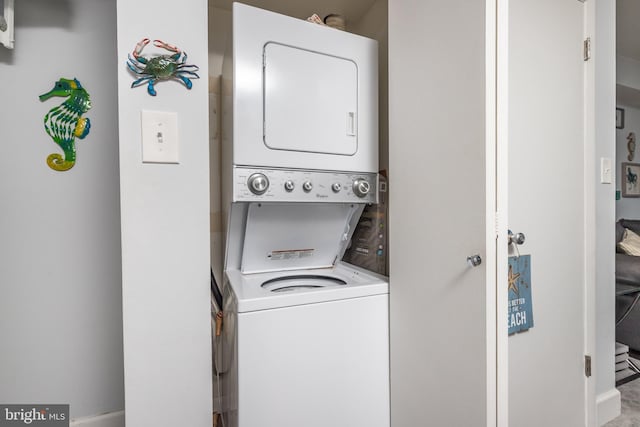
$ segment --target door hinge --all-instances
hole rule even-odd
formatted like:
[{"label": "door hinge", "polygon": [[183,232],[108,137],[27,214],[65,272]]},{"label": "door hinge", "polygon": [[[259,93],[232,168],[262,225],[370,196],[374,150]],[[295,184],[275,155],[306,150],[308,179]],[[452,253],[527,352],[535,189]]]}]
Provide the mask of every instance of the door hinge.
[{"label": "door hinge", "polygon": [[584,61],[588,61],[591,57],[591,41],[590,37],[587,37],[583,42],[583,57]]},{"label": "door hinge", "polygon": [[585,376],[588,377],[586,378],[591,377],[592,373],[591,362],[591,356],[589,355],[585,355]]}]

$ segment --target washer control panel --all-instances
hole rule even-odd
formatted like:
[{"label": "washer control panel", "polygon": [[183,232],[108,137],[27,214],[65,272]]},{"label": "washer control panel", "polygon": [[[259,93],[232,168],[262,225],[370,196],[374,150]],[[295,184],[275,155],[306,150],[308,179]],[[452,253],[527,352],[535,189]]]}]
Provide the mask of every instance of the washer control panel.
[{"label": "washer control panel", "polygon": [[378,174],[374,173],[366,173],[296,170],[282,169],[263,169],[234,166],[233,177],[233,201],[275,201],[319,202],[346,203],[350,202],[361,203],[377,203]]}]

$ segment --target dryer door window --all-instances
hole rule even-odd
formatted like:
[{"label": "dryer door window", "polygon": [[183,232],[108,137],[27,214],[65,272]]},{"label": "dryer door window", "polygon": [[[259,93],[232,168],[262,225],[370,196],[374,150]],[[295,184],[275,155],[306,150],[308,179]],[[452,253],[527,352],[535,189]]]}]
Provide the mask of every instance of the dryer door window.
[{"label": "dryer door window", "polygon": [[358,84],[357,66],[353,61],[346,59],[270,42],[264,46],[264,131],[263,135],[265,145],[271,149],[344,155],[353,155],[357,152]]}]

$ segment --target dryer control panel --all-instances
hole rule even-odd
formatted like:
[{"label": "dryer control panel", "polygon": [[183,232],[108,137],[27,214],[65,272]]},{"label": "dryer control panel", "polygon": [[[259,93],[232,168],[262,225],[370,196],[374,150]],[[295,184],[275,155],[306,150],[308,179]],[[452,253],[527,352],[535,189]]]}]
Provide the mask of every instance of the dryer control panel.
[{"label": "dryer control panel", "polygon": [[233,173],[233,201],[298,202],[358,203],[377,203],[378,174],[372,173],[367,173],[301,170],[243,167],[235,166]]}]

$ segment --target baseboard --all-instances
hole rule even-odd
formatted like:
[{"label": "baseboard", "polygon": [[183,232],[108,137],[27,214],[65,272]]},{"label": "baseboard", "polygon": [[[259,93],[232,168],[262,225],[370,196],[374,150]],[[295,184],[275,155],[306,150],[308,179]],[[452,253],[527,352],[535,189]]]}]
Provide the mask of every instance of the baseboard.
[{"label": "baseboard", "polygon": [[125,411],[119,411],[100,415],[75,419],[71,420],[70,427],[125,427]]},{"label": "baseboard", "polygon": [[621,396],[619,391],[615,388],[603,393],[599,394],[596,399],[597,426],[602,426],[620,415],[621,411]]}]

